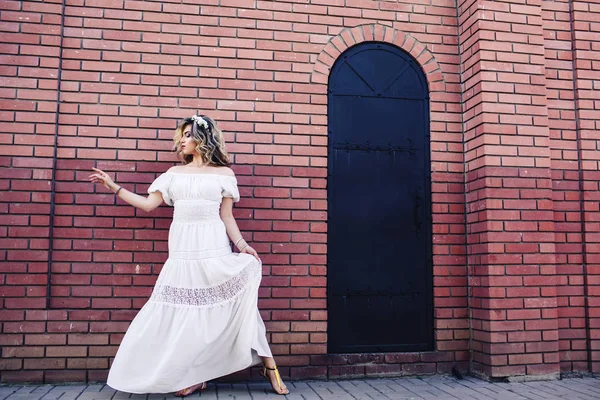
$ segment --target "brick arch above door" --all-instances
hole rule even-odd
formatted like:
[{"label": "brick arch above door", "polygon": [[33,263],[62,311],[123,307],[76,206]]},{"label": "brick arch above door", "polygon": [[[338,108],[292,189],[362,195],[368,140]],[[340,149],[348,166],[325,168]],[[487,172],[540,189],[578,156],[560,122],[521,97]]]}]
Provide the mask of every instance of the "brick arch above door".
[{"label": "brick arch above door", "polygon": [[446,83],[440,66],[426,46],[410,35],[390,27],[378,24],[365,24],[342,30],[339,34],[331,39],[325,46],[318,56],[311,77],[311,83],[322,84],[325,91],[331,69],[339,56],[347,49],[362,42],[373,41],[389,43],[398,47],[410,54],[419,64],[426,76],[430,93],[446,91]]}]

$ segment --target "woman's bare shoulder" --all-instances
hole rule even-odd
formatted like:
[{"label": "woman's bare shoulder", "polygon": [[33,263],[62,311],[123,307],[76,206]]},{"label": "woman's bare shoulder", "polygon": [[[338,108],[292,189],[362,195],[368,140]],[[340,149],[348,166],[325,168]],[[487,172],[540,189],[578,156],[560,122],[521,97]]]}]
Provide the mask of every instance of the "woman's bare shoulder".
[{"label": "woman's bare shoulder", "polygon": [[231,176],[235,176],[235,174],[233,170],[229,167],[228,167],[222,166],[224,167],[218,167],[219,173],[224,175]]}]

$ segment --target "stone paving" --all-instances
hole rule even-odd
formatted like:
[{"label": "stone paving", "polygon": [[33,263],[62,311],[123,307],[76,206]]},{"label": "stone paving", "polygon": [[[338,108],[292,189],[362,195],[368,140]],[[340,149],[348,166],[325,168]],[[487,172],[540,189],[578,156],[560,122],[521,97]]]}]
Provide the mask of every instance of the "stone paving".
[{"label": "stone paving", "polygon": [[[426,377],[347,380],[315,381],[290,381],[286,383],[291,393],[286,396],[279,396],[270,391],[268,382],[231,384],[220,383],[210,384],[207,391],[190,395],[187,399],[201,398],[205,400],[224,399],[291,399],[295,400],[370,399],[425,399],[448,400],[519,399],[542,400],[548,399],[591,400],[600,400],[600,379],[591,377],[544,381],[513,383],[493,383],[470,377],[460,380],[450,376],[432,376]],[[0,400],[81,400],[132,399],[180,399],[172,394],[150,394],[138,395],[115,391],[104,384],[67,384],[47,385],[0,385]]]}]

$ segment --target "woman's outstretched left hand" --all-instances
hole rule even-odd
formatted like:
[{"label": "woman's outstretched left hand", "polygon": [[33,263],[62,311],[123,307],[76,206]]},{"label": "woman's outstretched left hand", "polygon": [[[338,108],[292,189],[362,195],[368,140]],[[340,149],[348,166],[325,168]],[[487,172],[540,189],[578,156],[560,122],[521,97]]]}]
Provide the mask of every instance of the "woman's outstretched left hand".
[{"label": "woman's outstretched left hand", "polygon": [[257,253],[252,247],[248,245],[239,252],[242,253],[246,253],[251,255],[254,256],[257,260],[262,262],[259,257]]},{"label": "woman's outstretched left hand", "polygon": [[97,172],[88,176],[88,181],[95,183],[99,182],[103,184],[103,186],[112,191],[115,191],[112,189],[116,186],[117,186],[114,182],[110,177],[110,176],[103,171],[94,167],[91,168]]}]

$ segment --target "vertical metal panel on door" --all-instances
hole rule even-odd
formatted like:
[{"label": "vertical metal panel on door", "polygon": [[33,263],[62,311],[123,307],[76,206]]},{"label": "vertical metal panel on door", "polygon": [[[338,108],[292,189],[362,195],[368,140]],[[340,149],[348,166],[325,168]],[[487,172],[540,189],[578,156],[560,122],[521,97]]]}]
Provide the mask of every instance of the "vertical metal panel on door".
[{"label": "vertical metal panel on door", "polygon": [[425,76],[413,58],[399,48],[386,43],[366,42],[348,49],[335,63],[330,74],[328,98],[329,144],[328,169],[328,352],[333,353],[420,351],[433,350],[433,313],[431,219],[431,191],[429,117],[429,94]]}]

